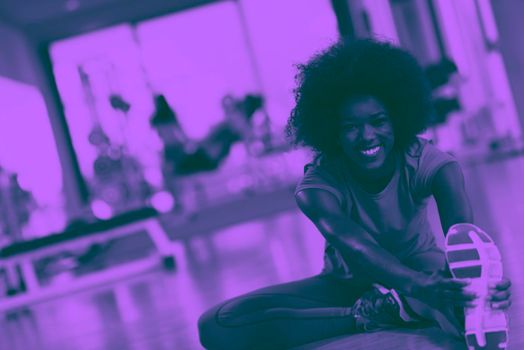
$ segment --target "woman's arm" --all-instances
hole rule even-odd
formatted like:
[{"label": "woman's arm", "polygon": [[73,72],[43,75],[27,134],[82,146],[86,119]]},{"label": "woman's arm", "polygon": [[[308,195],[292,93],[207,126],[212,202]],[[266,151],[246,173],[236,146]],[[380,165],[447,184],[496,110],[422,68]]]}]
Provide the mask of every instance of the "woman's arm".
[{"label": "woman's arm", "polygon": [[433,179],[432,186],[432,192],[435,198],[443,231],[445,235],[451,226],[458,223],[473,223],[473,214],[469,199],[466,192],[463,173],[458,163],[448,163],[438,170]]},{"label": "woman's arm", "polygon": [[335,196],[327,191],[319,189],[306,189],[297,193],[296,200],[299,207],[302,211],[316,226],[320,232],[341,254],[344,260],[367,274],[373,279],[404,294],[416,296],[431,298],[435,295],[439,295],[442,301],[462,305],[466,304],[473,296],[463,294],[462,288],[465,284],[459,281],[454,281],[446,279],[432,279],[425,274],[414,270],[404,265],[394,256],[378,244],[371,235],[353,220],[344,212]]},{"label": "woman's arm", "polygon": [[[447,234],[448,229],[453,225],[459,223],[473,223],[473,214],[469,199],[465,189],[463,173],[458,163],[450,163],[443,166],[436,174],[433,180],[432,187],[432,191],[436,201],[444,234]],[[502,309],[506,309],[510,307],[511,303],[510,299],[511,295],[510,291],[511,283],[508,278],[505,278],[490,289],[490,295],[493,308]]]}]

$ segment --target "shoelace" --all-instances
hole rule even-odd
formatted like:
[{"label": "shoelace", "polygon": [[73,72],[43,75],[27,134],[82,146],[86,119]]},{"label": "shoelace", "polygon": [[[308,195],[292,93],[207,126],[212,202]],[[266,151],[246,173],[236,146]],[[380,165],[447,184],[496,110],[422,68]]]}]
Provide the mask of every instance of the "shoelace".
[{"label": "shoelace", "polygon": [[370,330],[374,327],[378,326],[389,321],[393,323],[398,320],[396,316],[399,312],[397,303],[391,294],[384,295],[376,291],[364,295],[359,299],[358,299],[353,308],[353,313],[358,323],[362,326],[364,330]]}]

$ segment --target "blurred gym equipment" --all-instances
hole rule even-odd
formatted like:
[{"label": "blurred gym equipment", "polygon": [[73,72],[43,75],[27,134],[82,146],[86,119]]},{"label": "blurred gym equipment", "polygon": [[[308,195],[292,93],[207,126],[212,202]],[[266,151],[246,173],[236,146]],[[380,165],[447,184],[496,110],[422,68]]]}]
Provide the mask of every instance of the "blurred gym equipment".
[{"label": "blurred gym equipment", "polygon": [[[32,240],[19,242],[3,248],[0,252],[0,270],[4,269],[6,286],[7,291],[14,285],[20,288],[17,293],[8,293],[15,295],[1,297],[0,311],[22,307],[36,302],[86,288],[98,285],[146,271],[161,264],[168,270],[175,270],[175,261],[173,244],[160,224],[157,219],[157,211],[151,208],[144,208],[116,216],[108,220],[103,220],[92,223],[79,224],[63,232]],[[40,281],[34,267],[34,262],[39,259],[58,254],[68,250],[84,250],[96,244],[103,244],[115,239],[134,234],[145,230],[157,250],[157,254],[144,259],[105,269],[80,276],[76,276],[68,282],[44,285]]]}]

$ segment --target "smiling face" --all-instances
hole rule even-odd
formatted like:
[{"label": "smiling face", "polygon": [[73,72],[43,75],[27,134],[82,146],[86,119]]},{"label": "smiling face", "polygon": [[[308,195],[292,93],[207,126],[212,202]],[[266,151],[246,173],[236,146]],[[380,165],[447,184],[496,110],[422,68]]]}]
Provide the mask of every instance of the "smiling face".
[{"label": "smiling face", "polygon": [[383,104],[373,97],[369,96],[361,96],[363,97],[354,98],[347,100],[343,103],[341,110],[341,126],[340,130],[339,141],[345,155],[350,162],[352,166],[359,170],[365,175],[373,176],[374,177],[384,172],[391,159],[395,140],[393,126],[390,118]]}]

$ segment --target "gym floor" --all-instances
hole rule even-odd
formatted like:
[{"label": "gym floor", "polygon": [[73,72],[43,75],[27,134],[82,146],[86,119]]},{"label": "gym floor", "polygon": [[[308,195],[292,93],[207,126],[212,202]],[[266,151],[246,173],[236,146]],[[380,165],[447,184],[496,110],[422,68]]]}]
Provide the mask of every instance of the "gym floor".
[{"label": "gym floor", "polygon": [[[197,318],[206,309],[222,300],[260,287],[306,277],[318,272],[322,264],[322,238],[304,216],[294,209],[260,219],[253,220],[191,239],[181,244],[184,248],[177,256],[179,266],[175,274],[160,269],[109,285],[41,303],[26,309],[1,315],[0,322],[0,349],[13,350],[94,350],[131,349],[135,350],[200,349],[196,327]],[[524,245],[521,227],[524,215],[524,203],[521,199],[524,189],[524,157],[464,167],[468,190],[475,211],[476,223],[492,235],[502,251],[505,273],[513,282],[513,304],[510,314],[510,350],[524,349],[524,303],[520,297],[524,296],[524,280],[519,261]],[[446,336],[437,328],[414,331],[402,330],[347,336],[321,341],[300,349],[465,349],[465,345]],[[119,246],[108,249],[105,254],[118,254]],[[139,248],[142,244],[136,239],[127,243]],[[433,214],[433,225],[438,228],[438,221]],[[65,274],[56,278],[64,280],[71,277]],[[267,197],[262,206],[271,206]]]}]

